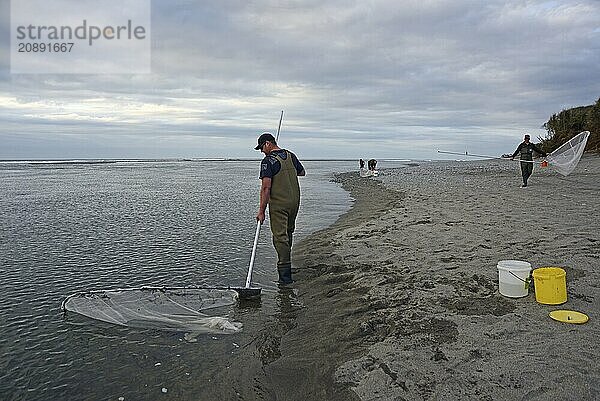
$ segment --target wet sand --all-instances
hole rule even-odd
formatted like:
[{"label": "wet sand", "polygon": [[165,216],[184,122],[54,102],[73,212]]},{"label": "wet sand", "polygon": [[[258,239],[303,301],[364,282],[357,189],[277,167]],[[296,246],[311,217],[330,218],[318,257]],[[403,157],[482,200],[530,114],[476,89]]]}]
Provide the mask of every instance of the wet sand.
[{"label": "wet sand", "polygon": [[[600,157],[586,155],[574,173],[565,178],[549,170],[537,168],[527,189],[520,189],[519,164],[506,161],[428,164],[387,171],[377,180],[359,178],[357,173],[344,174],[337,178],[356,200],[353,210],[327,230],[317,233],[296,248],[296,255],[302,258],[298,285],[306,310],[296,319],[297,328],[288,333],[290,343],[303,341],[311,347],[298,347],[297,355],[309,355],[329,368],[316,369],[324,376],[333,370],[335,383],[347,385],[362,400],[490,399],[593,400],[600,394],[600,226],[598,197],[600,186]],[[533,267],[556,266],[566,269],[568,301],[562,307],[537,304],[532,290],[526,298],[511,299],[498,294],[497,261],[506,259],[528,260]],[[549,319],[548,312],[557,309],[574,309],[590,315],[590,321],[584,325],[562,324]]]},{"label": "wet sand", "polygon": [[[294,247],[297,282],[289,289],[281,289],[276,296],[281,310],[252,343],[244,345],[230,370],[214,381],[223,383],[221,399],[304,400],[487,400],[505,399],[550,400],[594,400],[600,393],[600,226],[598,199],[600,180],[600,157],[586,156],[572,175],[564,178],[553,172],[536,168],[528,189],[520,189],[519,164],[506,161],[456,162],[414,165],[402,169],[382,170],[379,179],[360,178],[357,172],[340,174],[337,179],[355,200],[352,210],[327,229],[313,234]],[[532,290],[527,297],[515,299],[499,295],[496,262],[506,259],[528,260],[533,267],[556,266],[566,269],[568,300],[562,307],[537,304]],[[562,324],[549,319],[548,312],[560,308],[582,311],[591,317],[585,325]]]}]

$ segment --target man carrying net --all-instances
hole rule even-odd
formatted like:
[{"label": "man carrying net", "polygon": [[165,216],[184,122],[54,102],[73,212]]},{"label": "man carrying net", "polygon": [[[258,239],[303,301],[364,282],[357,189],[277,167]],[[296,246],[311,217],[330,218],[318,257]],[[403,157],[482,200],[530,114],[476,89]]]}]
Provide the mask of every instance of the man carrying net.
[{"label": "man carrying net", "polygon": [[526,188],[528,185],[528,179],[531,175],[533,171],[533,153],[534,151],[540,154],[544,157],[546,156],[546,153],[541,150],[534,144],[530,142],[530,136],[525,133],[524,140],[518,147],[514,153],[512,154],[511,159],[514,159],[517,154],[520,154],[520,158],[521,162],[520,165],[522,174],[523,182],[520,188]]}]

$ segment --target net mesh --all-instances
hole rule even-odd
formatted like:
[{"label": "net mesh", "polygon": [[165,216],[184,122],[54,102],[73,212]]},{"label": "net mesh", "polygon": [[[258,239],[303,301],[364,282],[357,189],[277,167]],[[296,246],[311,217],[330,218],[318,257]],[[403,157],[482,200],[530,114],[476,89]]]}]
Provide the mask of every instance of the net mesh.
[{"label": "net mesh", "polygon": [[134,289],[123,289],[96,291],[75,294],[65,299],[62,306],[63,310],[80,314],[93,319],[124,326],[196,333],[223,333],[227,334],[238,332],[242,327],[242,323],[232,321],[226,317],[213,315],[226,312],[229,307],[237,302],[238,296],[237,291],[226,289],[186,288],[169,288],[145,287]]},{"label": "net mesh", "polygon": [[564,176],[569,175],[576,167],[584,151],[590,133],[588,130],[580,133],[555,150],[550,154],[546,158],[552,168]]}]

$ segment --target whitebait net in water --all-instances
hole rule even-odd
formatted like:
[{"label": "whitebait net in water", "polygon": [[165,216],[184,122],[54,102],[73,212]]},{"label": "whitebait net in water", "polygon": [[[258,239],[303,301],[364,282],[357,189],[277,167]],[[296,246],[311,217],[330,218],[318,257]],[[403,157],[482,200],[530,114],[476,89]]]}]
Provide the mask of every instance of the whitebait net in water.
[{"label": "whitebait net in water", "polygon": [[236,291],[228,289],[144,287],[140,288],[93,291],[74,294],[66,298],[61,307],[65,311],[77,313],[93,319],[128,327],[147,328],[162,330],[201,333],[223,333],[227,334],[238,332],[242,327],[242,323],[232,321],[225,317],[219,316],[211,316],[208,312],[223,312],[224,309],[237,303],[238,295]]}]

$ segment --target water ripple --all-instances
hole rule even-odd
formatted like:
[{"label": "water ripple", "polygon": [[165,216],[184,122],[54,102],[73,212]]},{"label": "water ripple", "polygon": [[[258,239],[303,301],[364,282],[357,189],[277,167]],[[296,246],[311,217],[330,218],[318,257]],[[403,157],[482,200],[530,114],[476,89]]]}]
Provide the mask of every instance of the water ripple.
[{"label": "water ripple", "polygon": [[[259,183],[256,162],[183,163],[120,163],[84,165],[23,165],[0,168],[0,275],[3,279],[3,295],[0,299],[0,398],[10,400],[101,399],[155,399],[165,385],[181,386],[182,399],[193,399],[193,394],[214,372],[224,368],[232,354],[232,342],[251,342],[245,337],[259,330],[263,321],[277,305],[273,300],[276,276],[274,254],[268,229],[263,230],[259,244],[254,281],[265,287],[265,297],[259,309],[239,312],[246,321],[245,332],[226,338],[207,336],[196,343],[188,343],[182,335],[116,326],[61,312],[58,307],[67,295],[85,290],[133,287],[148,285],[180,286],[191,285],[243,285],[245,278],[253,240]],[[301,181],[306,195],[299,221],[299,237],[334,220],[350,204],[345,194],[325,177],[316,174]]]}]

